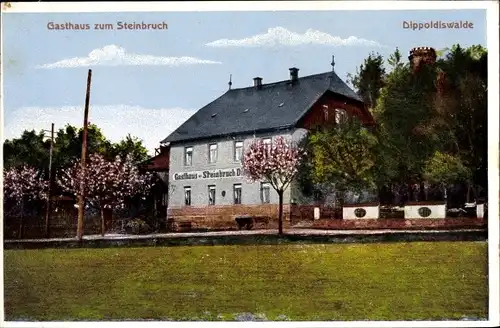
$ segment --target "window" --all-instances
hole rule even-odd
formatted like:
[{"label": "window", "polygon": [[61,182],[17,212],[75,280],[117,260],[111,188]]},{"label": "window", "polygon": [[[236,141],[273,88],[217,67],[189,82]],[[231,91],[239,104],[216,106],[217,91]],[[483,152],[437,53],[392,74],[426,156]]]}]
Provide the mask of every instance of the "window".
[{"label": "window", "polygon": [[327,121],[328,121],[328,105],[323,105],[324,120]]},{"label": "window", "polygon": [[347,114],[345,110],[341,109],[335,109],[335,123],[338,124],[342,124],[346,122],[347,118]]},{"label": "window", "polygon": [[241,184],[237,184],[233,185],[234,203],[235,204],[241,204],[242,194],[242,188]]},{"label": "window", "polygon": [[262,183],[261,186],[261,197],[262,203],[270,203],[270,184],[268,183]]},{"label": "window", "polygon": [[210,205],[215,205],[216,189],[215,185],[211,185],[209,186],[208,186],[209,204]]},{"label": "window", "polygon": [[215,163],[217,160],[217,144],[210,144],[209,147],[209,163]]},{"label": "window", "polygon": [[191,204],[191,187],[189,186],[185,187],[184,188],[184,192],[185,204],[186,206],[190,206]]},{"label": "window", "polygon": [[264,140],[263,138],[263,143],[267,150],[268,151],[270,151],[271,147],[272,139],[270,138],[265,138]]},{"label": "window", "polygon": [[242,160],[243,152],[243,142],[241,141],[236,141],[234,144],[234,160],[235,162],[239,162]]},{"label": "window", "polygon": [[191,147],[186,147],[184,151],[184,164],[187,166],[191,166],[192,164],[193,148]]}]

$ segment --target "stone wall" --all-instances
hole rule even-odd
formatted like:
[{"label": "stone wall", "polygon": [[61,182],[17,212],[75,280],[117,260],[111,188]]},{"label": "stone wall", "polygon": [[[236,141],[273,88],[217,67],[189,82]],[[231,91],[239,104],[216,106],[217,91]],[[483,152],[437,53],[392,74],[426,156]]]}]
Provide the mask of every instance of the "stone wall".
[{"label": "stone wall", "polygon": [[331,220],[325,219],[321,219],[313,222],[311,226],[312,228],[325,229],[348,230],[355,229],[396,229],[415,230],[438,229],[455,229],[478,228],[485,228],[487,225],[487,220],[480,218],[448,218],[446,219],[377,219],[355,220],[347,220],[335,219]]},{"label": "stone wall", "polygon": [[387,234],[309,234],[286,234],[282,236],[273,233],[269,234],[232,234],[220,235],[192,234],[188,236],[149,236],[142,238],[89,239],[79,241],[73,238],[64,240],[43,240],[36,242],[19,240],[4,241],[4,249],[28,249],[61,248],[65,249],[76,248],[134,247],[182,246],[194,246],[235,245],[264,245],[318,243],[322,244],[331,243],[346,243],[393,242],[432,241],[487,241],[487,231],[442,231],[430,232],[414,231],[412,232],[398,232]]},{"label": "stone wall", "polygon": [[291,205],[290,210],[290,222],[292,225],[305,222],[312,222],[314,219],[314,208],[320,208],[320,219],[342,219],[342,210],[329,207],[322,205]]},{"label": "stone wall", "polygon": [[[77,214],[73,215],[53,215],[50,221],[49,230],[51,238],[57,238],[72,237],[76,236],[77,226]],[[23,218],[23,239],[30,239],[45,238],[45,216],[27,216]],[[5,239],[19,239],[20,218],[16,217],[10,217],[3,221],[4,229],[3,234]],[[90,217],[86,217],[84,224],[84,235],[95,234],[99,234],[101,231],[101,220],[100,216],[94,216]]]},{"label": "stone wall", "polygon": [[[398,218],[384,219],[342,220],[342,211],[319,205],[294,205],[284,204],[283,213],[285,228],[292,227],[308,227],[322,229],[349,230],[354,229],[407,229],[411,230],[426,229],[449,229],[472,228],[485,228],[488,220],[479,218],[411,219]],[[169,217],[178,223],[185,222],[191,222],[192,229],[207,230],[233,230],[238,229],[235,218],[243,215],[263,217],[270,217],[269,224],[257,224],[253,229],[277,229],[278,206],[274,204],[261,205],[219,206],[208,206],[199,208],[191,207],[170,210]],[[320,208],[320,219],[314,221],[314,211],[316,207]]]}]

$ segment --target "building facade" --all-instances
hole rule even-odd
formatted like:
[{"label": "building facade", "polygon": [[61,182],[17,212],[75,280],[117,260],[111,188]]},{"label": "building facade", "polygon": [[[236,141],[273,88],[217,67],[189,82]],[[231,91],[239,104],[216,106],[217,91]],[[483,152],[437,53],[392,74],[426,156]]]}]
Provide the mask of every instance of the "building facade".
[{"label": "building facade", "polygon": [[[300,129],[271,132],[270,133],[251,135],[240,135],[232,137],[212,138],[207,140],[190,142],[179,145],[173,145],[171,149],[170,174],[170,185],[173,190],[170,202],[171,208],[181,208],[186,206],[201,207],[212,205],[219,206],[275,204],[278,200],[277,194],[271,189],[270,185],[264,182],[251,182],[243,175],[242,161],[245,149],[258,138],[266,142],[272,143],[276,137],[281,136],[292,142],[298,142],[305,132]],[[284,196],[287,200],[291,197],[288,189]]]},{"label": "building facade", "polygon": [[[255,77],[253,86],[246,88],[230,89],[220,97],[201,109],[163,141],[170,149],[169,189],[168,216],[175,219],[188,219],[196,224],[211,222],[211,227],[216,222],[234,222],[235,217],[241,215],[253,215],[277,217],[278,207],[278,195],[266,181],[251,182],[244,176],[242,162],[245,151],[255,139],[261,139],[266,143],[272,143],[274,138],[281,136],[293,143],[298,142],[306,135],[308,130],[316,126],[334,122],[340,124],[349,117],[356,117],[367,125],[374,125],[373,118],[361,100],[333,71],[299,78],[297,68],[291,68],[289,79],[275,83],[263,84],[260,77]],[[286,219],[290,214],[290,205],[296,203],[300,196],[299,188],[293,182],[284,195],[284,213]]]}]

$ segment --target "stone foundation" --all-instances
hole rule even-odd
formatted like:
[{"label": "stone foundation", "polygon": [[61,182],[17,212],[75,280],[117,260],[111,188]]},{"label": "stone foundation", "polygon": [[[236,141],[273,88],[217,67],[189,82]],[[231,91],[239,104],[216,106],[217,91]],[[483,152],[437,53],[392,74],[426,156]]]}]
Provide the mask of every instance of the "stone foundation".
[{"label": "stone foundation", "polygon": [[[192,229],[223,230],[231,230],[238,229],[235,218],[239,216],[250,216],[269,217],[269,223],[259,225],[254,228],[266,228],[273,229],[278,227],[278,211],[279,209],[277,204],[267,204],[263,205],[241,205],[219,206],[192,207],[174,208],[168,210],[168,219],[178,222],[191,222]],[[290,214],[290,204],[283,204],[283,219],[285,228],[289,226]]]}]

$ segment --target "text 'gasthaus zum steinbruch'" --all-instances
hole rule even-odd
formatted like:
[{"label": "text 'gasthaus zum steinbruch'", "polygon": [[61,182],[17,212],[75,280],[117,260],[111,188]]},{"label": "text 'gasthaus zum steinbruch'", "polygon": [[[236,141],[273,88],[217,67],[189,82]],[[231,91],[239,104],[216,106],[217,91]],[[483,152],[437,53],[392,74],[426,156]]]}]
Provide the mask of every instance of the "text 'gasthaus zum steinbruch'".
[{"label": "text 'gasthaus zum steinbruch'", "polygon": [[50,30],[82,31],[89,30],[168,30],[168,24],[164,22],[157,23],[135,22],[123,22],[119,21],[115,23],[92,23],[94,24],[83,23],[61,22],[62,23],[50,22],[47,23],[47,29]]}]

